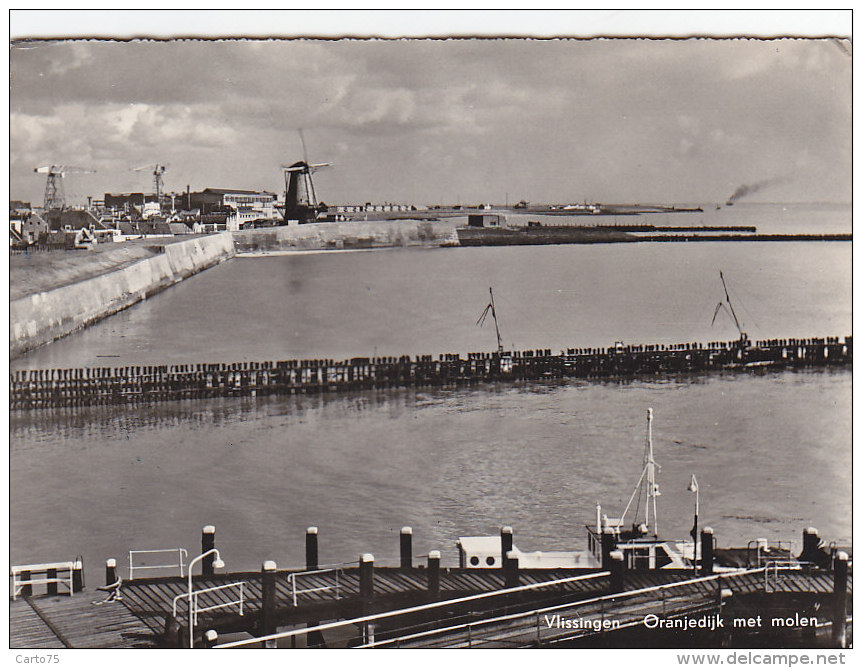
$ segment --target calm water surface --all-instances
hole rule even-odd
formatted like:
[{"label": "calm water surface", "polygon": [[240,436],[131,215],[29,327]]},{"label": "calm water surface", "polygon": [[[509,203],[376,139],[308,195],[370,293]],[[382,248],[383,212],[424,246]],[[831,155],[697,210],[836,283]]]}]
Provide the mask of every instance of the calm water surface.
[{"label": "calm water surface", "polygon": [[[701,522],[713,525],[721,544],[744,544],[753,537],[798,538],[803,527],[814,523],[829,540],[850,540],[851,372],[845,371],[724,374],[655,382],[492,385],[460,390],[370,392],[344,395],[173,402],[143,407],[112,407],[13,414],[10,423],[11,557],[14,561],[66,559],[82,552],[95,578],[107,556],[125,563],[128,549],[184,546],[195,555],[201,526],[212,522],[229,568],[256,568],[267,558],[286,566],[303,562],[305,526],[320,526],[322,561],[352,560],[369,549],[382,561],[396,558],[400,526],[413,525],[417,553],[440,548],[451,564],[456,536],[496,532],[502,523],[513,524],[518,545],[527,549],[580,549],[597,500],[610,515],[621,511],[640,473],[646,408],[652,406],[660,485],[660,532],[683,537],[692,523],[693,498],[685,489],[692,471],[701,483]],[[687,245],[581,246],[390,250],[232,260],[91,328],[19,359],[12,368],[391,355],[492,350],[494,330],[474,326],[493,284],[505,343],[521,349],[608,345],[614,341],[667,343],[735,338],[735,325],[722,317],[710,328],[713,308],[722,295],[717,270],[723,269],[745,327],[753,337],[850,335],[850,243],[712,243]]]}]

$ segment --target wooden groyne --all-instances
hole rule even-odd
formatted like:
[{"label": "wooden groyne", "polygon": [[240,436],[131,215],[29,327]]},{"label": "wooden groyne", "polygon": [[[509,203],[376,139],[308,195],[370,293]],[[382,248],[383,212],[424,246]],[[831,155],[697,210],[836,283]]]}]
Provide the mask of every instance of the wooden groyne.
[{"label": "wooden groyne", "polygon": [[545,380],[563,378],[602,379],[673,375],[757,367],[792,368],[852,365],[852,336],[842,340],[837,337],[763,340],[748,346],[740,341],[616,346],[609,348],[571,348],[556,355],[549,349],[509,352],[453,354],[390,357],[358,358],[340,361],[326,359],[175,365],[16,370],[10,374],[10,408],[14,410],[56,407],[100,405],[236,396],[308,393],[382,388],[454,386],[501,381]]}]

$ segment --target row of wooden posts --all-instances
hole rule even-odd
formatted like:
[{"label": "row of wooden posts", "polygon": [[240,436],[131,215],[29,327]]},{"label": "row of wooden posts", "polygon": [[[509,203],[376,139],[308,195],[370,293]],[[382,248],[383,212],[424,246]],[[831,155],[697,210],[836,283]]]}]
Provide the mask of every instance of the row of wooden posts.
[{"label": "row of wooden posts", "polygon": [[737,367],[747,364],[785,366],[845,365],[852,363],[852,337],[845,337],[843,342],[834,337],[824,339],[789,339],[762,341],[752,348],[736,342],[711,343],[706,347],[696,343],[575,349],[554,356],[549,349],[503,353],[470,353],[466,360],[453,353],[442,354],[436,362],[431,356],[371,358],[354,358],[337,362],[325,359],[230,363],[31,370],[15,370],[10,376],[10,409],[19,409],[114,404],[228,396],[248,396],[394,387],[451,386],[490,381],[566,378],[608,378],[655,374],[688,373]]}]

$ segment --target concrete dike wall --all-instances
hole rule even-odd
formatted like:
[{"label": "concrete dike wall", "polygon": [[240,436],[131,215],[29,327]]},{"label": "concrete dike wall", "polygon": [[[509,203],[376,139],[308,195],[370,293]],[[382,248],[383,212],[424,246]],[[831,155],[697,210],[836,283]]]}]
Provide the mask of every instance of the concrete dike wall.
[{"label": "concrete dike wall", "polygon": [[229,232],[165,245],[163,252],[120,269],[69,285],[17,299],[10,304],[10,354],[13,359],[36,347],[57,339],[115,313],[196,273],[230,258],[235,254],[233,240]]},{"label": "concrete dike wall", "polygon": [[464,219],[451,218],[438,221],[408,219],[385,221],[361,221],[320,223],[248,230],[233,233],[237,253],[261,253],[298,250],[352,249],[457,244],[457,235],[454,229],[460,224],[464,224]]},{"label": "concrete dike wall", "polygon": [[447,219],[440,221],[412,220],[320,223],[309,225],[285,226],[224,233],[165,244],[162,252],[124,267],[79,282],[14,299],[10,305],[10,355],[13,359],[39,346],[60,338],[128,307],[192,275],[241,253],[265,253],[296,250],[352,249],[457,244],[456,228],[464,219]]}]

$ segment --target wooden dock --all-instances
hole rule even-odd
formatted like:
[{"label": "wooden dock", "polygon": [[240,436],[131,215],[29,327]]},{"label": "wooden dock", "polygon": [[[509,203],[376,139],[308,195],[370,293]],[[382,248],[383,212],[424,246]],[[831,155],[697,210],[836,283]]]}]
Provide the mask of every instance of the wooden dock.
[{"label": "wooden dock", "polygon": [[[768,583],[762,571],[735,577],[682,581],[667,587],[661,585],[637,586],[654,578],[639,579],[626,583],[625,591],[617,596],[601,596],[568,605],[544,606],[527,612],[502,614],[478,620],[466,616],[449,621],[441,627],[404,633],[381,626],[377,631],[377,640],[363,646],[370,647],[427,648],[524,648],[546,646],[573,645],[601,634],[610,634],[628,630],[642,633],[646,617],[653,616],[656,621],[685,618],[700,619],[717,624],[717,617],[733,618],[719,593],[723,590],[732,592],[730,598],[754,594],[805,594],[817,600],[830,601],[833,589],[830,575],[785,571],[775,578],[767,593]],[[572,620],[591,622],[580,627],[572,625]],[[728,633],[718,633],[714,637],[718,642]],[[669,634],[660,631],[653,640]]]},{"label": "wooden dock", "polygon": [[[720,589],[730,589],[736,597],[751,594],[792,594],[831,600],[834,576],[826,571],[787,571],[765,574],[763,568],[726,578],[694,579],[691,571],[660,570],[627,572],[620,592],[652,592],[614,603],[588,601],[607,596],[612,585],[609,572],[566,569],[518,571],[517,586],[522,587],[582,576],[593,576],[535,589],[529,593],[507,593],[506,573],[501,569],[439,569],[438,581],[429,568],[373,568],[371,591],[365,588],[359,566],[311,573],[292,570],[276,571],[272,628],[317,624],[319,620],[345,620],[369,614],[389,613],[421,603],[453,601],[444,616],[450,624],[462,614],[487,616],[495,611],[566,605],[600,606],[600,614],[627,623],[646,610],[661,609],[666,614],[711,608]],[[164,647],[166,624],[170,619],[187,628],[188,609],[182,602],[173,620],[173,599],[188,592],[186,577],[160,577],[125,582],[121,590],[122,600],[93,605],[105,597],[84,591],[71,596],[27,597],[10,603],[10,647],[37,648]],[[196,633],[213,628],[220,633],[248,632],[255,636],[263,635],[264,573],[254,571],[193,577],[195,591],[232,583],[244,582],[243,614],[239,615],[230,594],[221,589],[207,594],[206,604],[226,604],[220,611],[199,616]],[[506,619],[501,628],[481,627],[493,647],[535,643],[535,618],[527,624]],[[465,638],[463,625],[453,630],[451,637],[435,632],[432,636],[399,640],[400,646],[476,646],[481,633]],[[487,600],[466,606],[457,603],[460,598],[488,594]],[[551,642],[556,633],[549,629],[542,642]],[[383,623],[378,638],[387,638],[387,627]],[[847,583],[848,595],[852,595],[852,576]],[[659,588],[672,585],[672,595]],[[574,637],[569,633],[559,635],[559,639]],[[586,606],[582,611],[596,612]]]},{"label": "wooden dock", "polygon": [[616,346],[609,348],[571,348],[556,355],[549,349],[506,352],[458,354],[427,355],[374,358],[355,358],[340,361],[321,359],[231,363],[17,370],[10,374],[10,408],[14,410],[76,406],[102,405],[237,396],[256,396],[405,387],[451,387],[488,382],[505,382],[567,378],[596,379],[659,377],[715,371],[848,366],[852,365],[852,336],[839,337],[765,340],[749,345],[740,341]]},{"label": "wooden dock", "polygon": [[94,601],[104,600],[104,596],[84,591],[71,596],[26,597],[10,603],[9,634],[9,647],[19,649],[104,648],[151,648],[158,646],[158,639],[148,625],[120,601],[94,605]]}]

